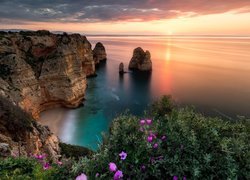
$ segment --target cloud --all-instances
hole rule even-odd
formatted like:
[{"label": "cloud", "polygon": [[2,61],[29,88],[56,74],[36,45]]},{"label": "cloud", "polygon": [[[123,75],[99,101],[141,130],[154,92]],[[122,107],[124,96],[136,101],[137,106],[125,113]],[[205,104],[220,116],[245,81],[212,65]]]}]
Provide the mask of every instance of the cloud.
[{"label": "cloud", "polygon": [[7,22],[12,21],[26,21],[49,22],[89,22],[112,21],[147,21],[163,19],[168,19],[186,16],[194,16],[210,14],[223,13],[230,11],[237,13],[250,12],[250,0],[52,0],[54,1],[48,0],[0,0],[0,18],[1,22],[5,21]]}]

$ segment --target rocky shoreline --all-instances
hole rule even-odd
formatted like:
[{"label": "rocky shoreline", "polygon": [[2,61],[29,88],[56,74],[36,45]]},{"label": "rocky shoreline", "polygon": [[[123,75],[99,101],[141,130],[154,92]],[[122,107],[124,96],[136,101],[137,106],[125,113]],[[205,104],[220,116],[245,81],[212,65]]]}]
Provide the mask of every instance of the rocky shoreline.
[{"label": "rocky shoreline", "polygon": [[47,128],[34,121],[34,119],[38,120],[41,112],[52,108],[59,107],[75,108],[81,106],[83,102],[87,85],[87,77],[96,76],[95,67],[99,62],[107,59],[105,48],[101,43],[97,43],[93,51],[91,45],[85,36],[78,34],[54,34],[48,31],[41,30],[39,31],[0,32],[0,105],[1,109],[0,114],[0,156],[21,155],[40,154],[45,153],[51,157],[51,159],[56,160],[60,157],[59,139]]}]

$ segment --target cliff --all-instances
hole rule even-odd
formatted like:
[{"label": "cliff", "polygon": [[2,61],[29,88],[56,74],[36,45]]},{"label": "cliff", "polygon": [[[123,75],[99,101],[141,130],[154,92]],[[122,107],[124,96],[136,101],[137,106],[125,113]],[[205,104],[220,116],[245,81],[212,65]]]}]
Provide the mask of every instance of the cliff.
[{"label": "cliff", "polygon": [[1,108],[0,115],[0,156],[6,157],[11,155],[14,156],[28,156],[31,154],[46,154],[49,158],[53,160],[57,160],[60,155],[59,140],[55,135],[51,133],[48,127],[44,127],[40,125],[35,121],[34,121],[30,115],[25,112],[18,106],[14,104],[7,99],[0,96],[0,110]]},{"label": "cliff", "polygon": [[137,47],[139,48],[134,49],[133,56],[131,59],[130,63],[129,64],[129,69],[133,70],[146,71],[151,71],[152,69],[152,65],[151,56],[149,51],[145,51],[144,53],[144,51],[141,47]]},{"label": "cliff", "polygon": [[36,119],[38,119],[40,112],[53,107],[61,106],[73,108],[77,107],[81,104],[85,94],[86,85],[87,85],[86,77],[95,74],[95,63],[93,58],[93,54],[90,43],[85,37],[78,34],[69,35],[65,33],[61,35],[57,34],[53,34],[48,31],[37,31],[35,32],[8,33],[2,32],[0,34],[0,94],[19,106],[24,110],[32,115]]}]

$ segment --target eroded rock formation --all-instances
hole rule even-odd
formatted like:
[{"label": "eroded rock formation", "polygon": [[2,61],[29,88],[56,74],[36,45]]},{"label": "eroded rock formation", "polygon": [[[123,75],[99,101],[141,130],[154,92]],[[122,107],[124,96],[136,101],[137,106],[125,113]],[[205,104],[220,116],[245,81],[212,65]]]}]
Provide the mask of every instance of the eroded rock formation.
[{"label": "eroded rock formation", "polygon": [[47,154],[51,159],[55,161],[59,158],[60,154],[59,141],[57,137],[53,134],[52,134],[48,128],[40,125],[35,121],[34,121],[30,115],[25,112],[18,106],[14,104],[7,99],[0,96],[0,110],[1,108],[0,115],[0,157],[7,157],[11,155],[14,156],[29,156],[31,152],[31,154]]},{"label": "eroded rock formation", "polygon": [[149,51],[144,52],[144,51],[141,47],[137,47],[139,48],[134,49],[133,56],[129,64],[129,69],[134,70],[147,71],[151,71],[152,69],[152,65],[151,56]]},{"label": "eroded rock formation", "polygon": [[[1,31],[0,35],[0,95],[6,97],[12,102],[18,105],[27,112],[32,114],[33,117],[37,119],[41,111],[58,106],[63,106],[73,108],[78,106],[81,104],[84,97],[86,86],[86,77],[95,73],[95,63],[93,59],[93,55],[91,45],[85,37],[78,34],[69,35],[65,33],[61,35],[53,34],[48,31],[37,31],[35,32],[5,33]],[[99,44],[97,49],[100,49]]]},{"label": "eroded rock formation", "polygon": [[124,74],[125,73],[124,69],[124,65],[125,64],[121,63],[119,65],[119,72],[120,74]]},{"label": "eroded rock formation", "polygon": [[105,48],[102,43],[98,42],[95,46],[95,48],[93,50],[93,56],[95,63],[96,64],[100,63],[100,62],[108,60],[107,59],[107,55],[105,49]]}]

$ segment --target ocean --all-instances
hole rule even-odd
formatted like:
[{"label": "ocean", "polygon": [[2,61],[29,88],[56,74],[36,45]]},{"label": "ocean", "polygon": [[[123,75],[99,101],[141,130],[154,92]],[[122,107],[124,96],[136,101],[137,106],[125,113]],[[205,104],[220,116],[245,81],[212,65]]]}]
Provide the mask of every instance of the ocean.
[{"label": "ocean", "polygon": [[[63,142],[89,147],[95,151],[102,140],[101,135],[102,132],[107,132],[110,124],[113,118],[127,110],[136,115],[143,115],[145,110],[156,100],[165,95],[171,95],[176,104],[180,106],[194,106],[198,112],[210,116],[219,116],[227,120],[237,119],[237,115],[250,117],[250,37],[222,36],[87,36],[93,47],[98,42],[102,42],[105,46],[108,57],[107,62],[100,65],[97,69],[98,77],[88,79],[88,87],[83,107],[72,110],[61,108],[46,111],[42,113],[40,123],[47,125],[58,135]],[[119,63],[124,62],[126,72],[133,52],[136,47],[141,47],[145,50],[150,50],[153,66],[153,70],[151,74],[144,74],[132,72],[119,76]]]}]

